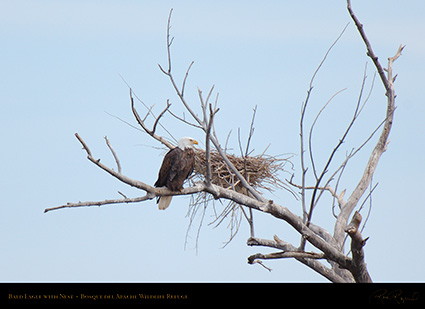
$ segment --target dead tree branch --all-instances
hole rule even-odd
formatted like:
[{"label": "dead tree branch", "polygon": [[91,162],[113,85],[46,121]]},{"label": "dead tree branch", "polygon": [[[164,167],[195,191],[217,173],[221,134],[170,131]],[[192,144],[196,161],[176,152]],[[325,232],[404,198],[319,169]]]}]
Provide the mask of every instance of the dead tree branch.
[{"label": "dead tree branch", "polygon": [[57,210],[65,208],[89,207],[92,206],[100,206],[113,204],[136,203],[148,200],[153,198],[155,196],[149,193],[145,195],[145,196],[133,198],[116,199],[112,199],[101,201],[77,202],[78,203],[67,203],[67,204],[55,207],[47,208],[43,211],[46,213],[50,211]]},{"label": "dead tree branch", "polygon": [[367,37],[365,32],[363,28],[363,24],[359,21],[357,17],[353,11],[351,5],[351,0],[347,0],[347,9],[357,28],[367,49],[367,55],[372,59],[384,86],[387,91],[387,97],[390,90],[390,85],[383,69],[379,61],[378,62],[378,58],[374,53],[369,40]]},{"label": "dead tree branch", "polygon": [[[349,277],[344,277],[339,274],[337,274],[334,270],[327,267],[317,259],[322,257],[322,255],[317,253],[306,253],[298,250],[295,246],[280,239],[274,234],[274,241],[265,239],[261,239],[256,237],[249,238],[247,244],[251,246],[262,246],[274,248],[282,250],[285,252],[291,252],[287,257],[290,255],[298,261],[302,263],[323,276],[332,282],[336,283],[355,282]],[[267,259],[267,255],[255,254],[248,258],[248,263],[253,264],[264,258]],[[327,258],[324,255],[323,258]]]},{"label": "dead tree branch", "polygon": [[197,184],[191,187],[185,188],[181,191],[177,192],[171,191],[165,187],[155,188],[145,183],[128,177],[103,164],[100,159],[94,158],[90,149],[83,139],[76,133],[76,137],[83,147],[87,154],[87,159],[103,170],[122,182],[130,186],[146,191],[146,195],[142,197],[100,201],[92,202],[87,202],[69,203],[59,206],[50,208],[46,208],[44,212],[48,212],[52,210],[86,206],[99,206],[108,204],[131,203],[139,202],[151,199],[157,196],[170,195],[186,195],[200,192],[204,190],[205,186],[201,184]]},{"label": "dead tree branch", "polygon": [[347,8],[360,33],[363,40],[366,46],[367,54],[373,61],[383,84],[386,90],[387,102],[387,107],[385,123],[377,143],[370,156],[364,172],[354,191],[352,193],[345,204],[342,208],[335,225],[334,236],[338,244],[342,245],[344,237],[344,231],[350,215],[368,187],[377,166],[380,158],[386,150],[388,142],[388,138],[392,127],[393,119],[395,108],[395,98],[394,79],[392,75],[392,70],[393,62],[400,56],[404,46],[400,45],[394,57],[390,57],[388,60],[387,77],[377,57],[374,53],[371,45],[365,33],[362,25],[354,13],[351,7],[351,1],[347,0]]},{"label": "dead tree branch", "polygon": [[122,171],[120,162],[117,155],[109,141],[107,137],[108,136],[103,137],[105,138],[106,143],[112,154],[114,158],[117,165],[118,174],[119,173],[121,174]]},{"label": "dead tree branch", "polygon": [[356,282],[361,283],[368,283],[372,282],[371,278],[367,270],[366,265],[364,261],[364,252],[363,248],[366,243],[367,239],[363,239],[361,234],[359,228],[362,218],[359,212],[356,211],[353,216],[352,220],[345,231],[352,239],[351,244],[351,251],[353,256],[352,265],[352,272]]},{"label": "dead tree branch", "polygon": [[170,149],[174,148],[175,146],[161,136],[157,135],[155,132],[156,126],[163,114],[167,111],[171,104],[167,101],[167,106],[165,110],[159,115],[155,121],[155,122],[154,126],[152,130],[148,129],[144,122],[139,115],[135,107],[132,90],[130,87],[130,96],[132,112],[138,123],[143,129],[143,130],[155,139],[160,142],[166,146]]},{"label": "dead tree branch", "polygon": [[215,108],[214,112],[211,104],[209,104],[209,119],[207,120],[206,137],[205,143],[206,147],[206,153],[205,151],[206,161],[206,177],[205,182],[206,180],[206,184],[208,187],[211,183],[211,175],[210,154],[210,141],[211,129],[213,125],[213,122],[215,114],[220,110]]}]

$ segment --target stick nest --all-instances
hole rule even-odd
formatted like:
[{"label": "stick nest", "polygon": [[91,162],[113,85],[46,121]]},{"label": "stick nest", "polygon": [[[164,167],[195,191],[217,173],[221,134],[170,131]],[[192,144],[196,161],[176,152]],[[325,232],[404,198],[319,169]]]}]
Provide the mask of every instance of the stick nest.
[{"label": "stick nest", "polygon": [[[284,168],[288,163],[292,168],[292,164],[288,158],[279,158],[267,155],[239,157],[227,153],[227,157],[252,187],[256,189],[262,189],[270,191],[281,188],[290,190],[287,184],[281,179],[282,175],[278,176],[279,172],[289,172]],[[244,188],[237,176],[229,169],[220,155],[217,151],[210,151],[211,180],[212,183],[227,189],[232,189],[240,193],[248,195],[246,188]],[[196,150],[195,157],[195,161],[194,176],[195,180],[203,180],[206,176],[206,160],[205,151],[201,150]]]},{"label": "stick nest", "polygon": [[[272,191],[276,189],[284,189],[288,191],[295,197],[296,195],[288,184],[284,179],[280,172],[292,174],[287,168],[287,164],[289,164],[289,169],[293,170],[293,165],[290,160],[291,155],[286,158],[269,156],[264,155],[240,157],[226,153],[227,157],[240,173],[254,189]],[[219,202],[223,207],[221,211],[217,212],[214,203],[214,199],[209,195],[204,192],[192,195],[187,215],[190,219],[188,231],[192,225],[198,213],[202,213],[198,229],[198,236],[206,210],[206,206],[210,201],[214,210],[213,215],[214,220],[210,223],[217,227],[227,218],[229,220],[227,226],[230,231],[230,238],[225,242],[224,246],[230,243],[239,230],[240,225],[243,219],[249,216],[243,208],[232,200],[227,203]],[[227,166],[220,154],[216,151],[210,151],[211,182],[226,189],[230,189],[248,196],[252,196],[243,185],[237,177]],[[196,182],[205,180],[206,176],[206,156],[204,150],[195,150],[195,162],[194,173],[190,181]]]}]

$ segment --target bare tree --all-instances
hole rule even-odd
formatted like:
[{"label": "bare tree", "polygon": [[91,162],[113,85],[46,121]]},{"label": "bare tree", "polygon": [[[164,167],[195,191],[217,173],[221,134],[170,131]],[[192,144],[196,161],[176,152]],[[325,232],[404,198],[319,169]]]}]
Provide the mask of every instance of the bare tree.
[{"label": "bare tree", "polygon": [[[153,199],[158,196],[171,195],[193,195],[189,211],[193,215],[199,208],[217,200],[223,205],[221,212],[216,218],[217,225],[228,217],[233,223],[232,238],[242,220],[246,220],[250,228],[250,236],[247,242],[248,246],[272,247],[276,252],[266,254],[258,253],[248,257],[248,263],[264,265],[263,260],[293,258],[306,265],[332,282],[372,282],[365,263],[364,246],[367,240],[361,236],[362,206],[371,195],[375,187],[371,186],[372,177],[382,154],[386,151],[394,115],[396,97],[394,87],[393,63],[400,56],[404,46],[400,46],[393,57],[388,58],[387,68],[383,68],[373,50],[362,25],[352,10],[351,1],[347,0],[347,9],[359,32],[386,92],[387,102],[386,114],[377,123],[376,129],[358,146],[353,148],[339,164],[335,163],[335,154],[347,140],[348,134],[355,124],[369,97],[373,84],[366,96],[366,67],[356,106],[351,119],[338,142],[332,150],[323,168],[319,169],[315,159],[312,145],[313,133],[317,120],[323,111],[339,92],[332,96],[319,112],[307,132],[305,121],[316,75],[339,37],[329,49],[312,77],[306,98],[302,105],[299,125],[300,135],[300,183],[295,182],[295,173],[288,179],[284,180],[279,174],[288,164],[293,168],[289,157],[281,158],[265,155],[265,151],[260,155],[253,156],[250,150],[250,144],[254,129],[255,108],[246,145],[244,148],[239,137],[240,156],[228,153],[227,140],[224,149],[218,138],[213,124],[218,112],[218,92],[213,99],[214,85],[209,91],[206,97],[198,88],[201,112],[199,116],[185,98],[185,87],[193,61],[189,66],[179,87],[172,70],[171,47],[174,39],[170,34],[172,9],[169,16],[166,39],[167,43],[168,62],[166,67],[159,65],[160,70],[167,76],[181,103],[190,116],[189,120],[177,115],[171,111],[171,105],[168,100],[164,109],[156,116],[151,108],[147,108],[145,118],[141,117],[136,109],[135,98],[138,99],[130,87],[131,110],[139,126],[154,139],[170,149],[174,147],[173,143],[157,132],[158,125],[169,133],[161,122],[163,115],[168,112],[183,123],[203,131],[205,138],[205,150],[199,150],[196,155],[197,161],[194,175],[190,181],[190,185],[179,192],[173,192],[165,188],[156,188],[144,182],[130,178],[122,174],[120,162],[109,140],[105,137],[106,142],[115,160],[117,166],[116,170],[101,163],[100,159],[96,158],[86,143],[79,135],[75,134],[91,162],[122,182],[145,192],[143,196],[90,202],[69,203],[56,207],[44,209],[47,212],[58,209],[123,203],[135,203]],[[254,211],[266,213],[289,224],[300,236],[300,244],[296,246],[275,236],[271,239],[265,239],[254,236]],[[346,189],[339,192],[339,184],[348,163],[374,136],[381,134],[366,163],[364,171],[350,196],[345,196]],[[333,232],[313,223],[313,215],[324,194],[329,194],[333,199],[333,211],[335,223]],[[301,204],[301,216],[296,215],[286,207],[266,198],[261,191],[277,189],[287,189]],[[352,240],[349,252],[345,253],[345,243],[348,238]],[[305,251],[307,242],[313,247],[315,251]],[[147,126],[147,119],[153,119],[152,130]]]}]

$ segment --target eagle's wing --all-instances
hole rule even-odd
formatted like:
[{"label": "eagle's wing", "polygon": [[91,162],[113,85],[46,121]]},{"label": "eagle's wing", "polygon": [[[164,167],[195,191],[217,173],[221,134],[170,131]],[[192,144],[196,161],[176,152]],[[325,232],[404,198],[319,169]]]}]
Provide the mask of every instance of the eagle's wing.
[{"label": "eagle's wing", "polygon": [[154,185],[156,187],[161,187],[166,186],[170,178],[170,176],[175,177],[175,169],[176,164],[175,164],[178,159],[179,155],[179,151],[182,151],[178,148],[174,148],[169,151],[165,156],[162,163],[161,167],[159,171],[158,178]]},{"label": "eagle's wing", "polygon": [[[161,167],[159,171],[158,178],[154,185],[156,187],[162,187],[170,185],[170,180],[176,176],[176,166],[178,166],[181,155],[179,153],[181,150],[178,148],[174,148],[167,153],[164,158]],[[166,209],[169,205],[172,199],[172,196],[163,196],[157,198],[158,208],[162,210]]]}]

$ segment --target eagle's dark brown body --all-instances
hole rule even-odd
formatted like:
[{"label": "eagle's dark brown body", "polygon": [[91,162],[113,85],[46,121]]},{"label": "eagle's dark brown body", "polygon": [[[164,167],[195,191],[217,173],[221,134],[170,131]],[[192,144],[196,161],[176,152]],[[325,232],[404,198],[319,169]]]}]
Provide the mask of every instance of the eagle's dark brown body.
[{"label": "eagle's dark brown body", "polygon": [[158,178],[154,185],[157,187],[163,187],[165,186],[172,191],[179,191],[183,189],[183,184],[184,180],[188,178],[193,171],[194,167],[194,150],[189,148],[182,150],[178,147],[176,147],[168,152],[165,156],[161,167],[159,173]]},{"label": "eagle's dark brown body", "polygon": [[[164,157],[162,165],[159,172],[158,178],[154,185],[156,187],[166,187],[172,191],[181,191],[183,188],[183,184],[185,180],[190,176],[194,169],[195,155],[193,148],[186,148],[183,150],[177,147],[168,152]],[[171,196],[163,196],[158,199],[157,203],[159,203],[159,209],[166,209],[171,201]]]}]

